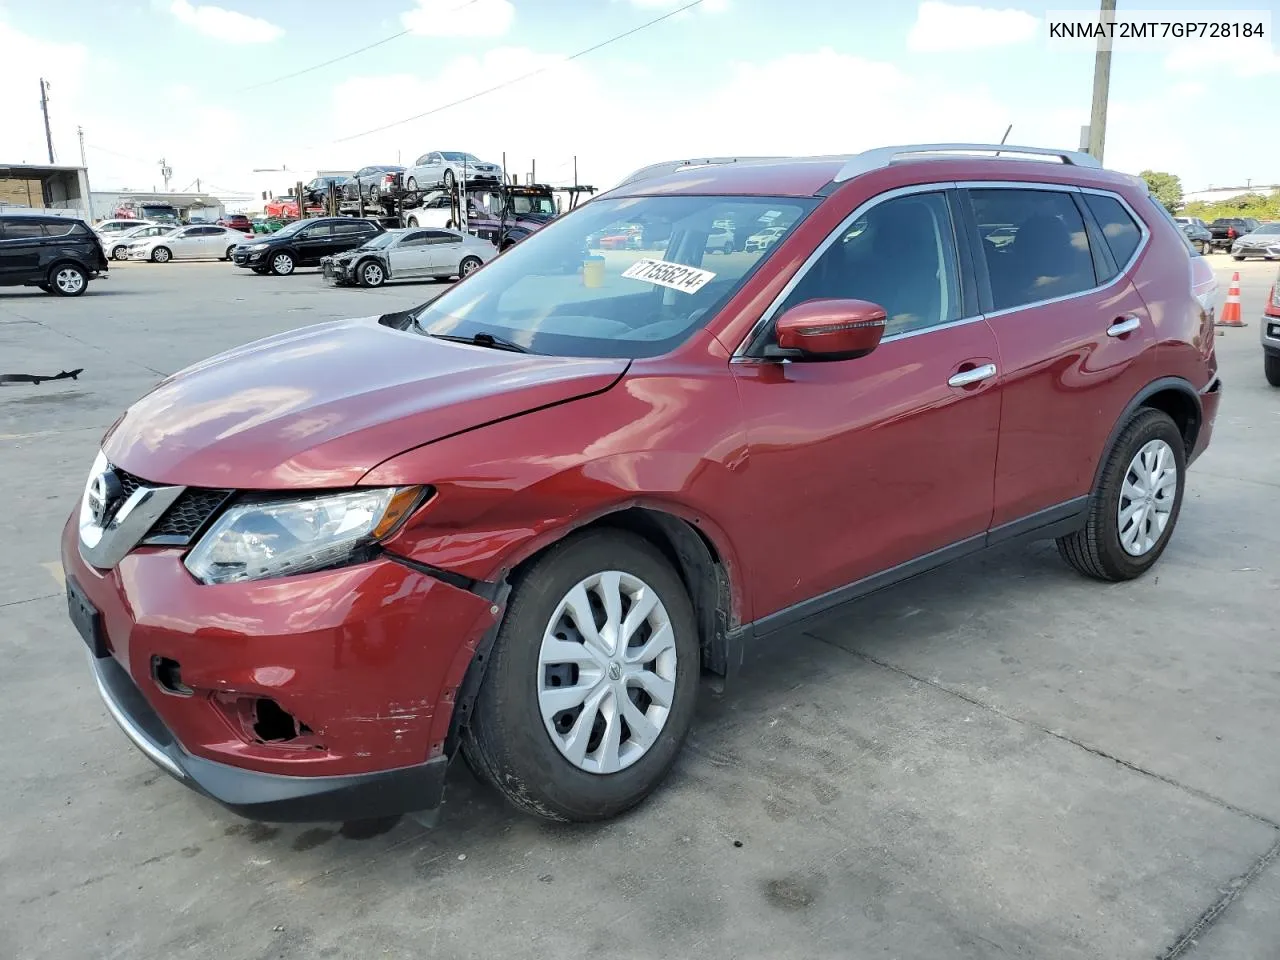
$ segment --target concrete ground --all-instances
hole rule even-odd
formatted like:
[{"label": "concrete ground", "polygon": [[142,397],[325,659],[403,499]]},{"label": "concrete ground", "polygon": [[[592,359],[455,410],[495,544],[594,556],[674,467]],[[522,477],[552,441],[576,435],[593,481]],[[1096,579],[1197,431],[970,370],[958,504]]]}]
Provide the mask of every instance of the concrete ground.
[{"label": "concrete ground", "polygon": [[[101,433],[124,407],[163,375],[228,346],[310,322],[400,308],[425,300],[432,286],[329,290],[312,271],[284,279],[254,276],[225,264],[123,264],[77,301],[0,289],[0,374],[85,368],[79,381],[0,387],[0,481],[5,489],[0,592],[0,956],[14,960],[501,957],[1040,958],[1269,958],[1280,952],[1280,509],[1280,393],[1263,381],[1257,319],[1276,264],[1240,264],[1246,327],[1217,340],[1226,389],[1212,448],[1193,468],[1178,530],[1159,567],[1139,582],[1105,587],[1070,573],[1049,543],[991,553],[887,591],[795,634],[790,655],[704,704],[688,747],[667,786],[634,813],[601,827],[557,827],[513,813],[457,765],[440,825],[431,831],[412,821],[277,827],[243,822],[163,776],[114,728],[90,683],[80,641],[65,616],[56,535],[78,496]],[[1215,256],[1224,284],[1236,264]]]}]

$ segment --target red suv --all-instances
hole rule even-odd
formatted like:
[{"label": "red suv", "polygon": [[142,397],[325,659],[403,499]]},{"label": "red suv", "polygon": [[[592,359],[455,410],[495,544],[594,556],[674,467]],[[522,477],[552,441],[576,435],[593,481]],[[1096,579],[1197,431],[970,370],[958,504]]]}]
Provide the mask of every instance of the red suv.
[{"label": "red suv", "polygon": [[[70,609],[109,712],[139,748],[173,776],[243,815],[270,820],[338,820],[436,808],[455,753],[523,810],[564,821],[607,818],[641,801],[666,775],[691,725],[701,672],[731,677],[746,658],[807,617],[998,542],[1055,537],[1068,564],[1106,582],[1141,576],[1165,550],[1180,511],[1188,465],[1208,446],[1220,396],[1212,323],[1213,273],[1139,179],[1099,169],[1087,156],[1026,148],[933,145],[882,149],[847,158],[695,161],[652,166],[544,228],[427,304],[408,312],[314,325],[232,350],[168,377],[110,428],[61,542]],[[708,238],[729,223],[736,235],[777,234],[763,249],[708,252]],[[642,249],[593,249],[587,240],[639,226]]]}]

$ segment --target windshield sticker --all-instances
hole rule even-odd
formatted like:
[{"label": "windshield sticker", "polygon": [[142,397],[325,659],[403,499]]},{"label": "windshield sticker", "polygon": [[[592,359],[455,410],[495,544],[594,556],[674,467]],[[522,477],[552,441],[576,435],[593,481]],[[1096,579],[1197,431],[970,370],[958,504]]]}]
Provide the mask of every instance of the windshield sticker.
[{"label": "windshield sticker", "polygon": [[641,280],[691,294],[696,292],[717,275],[715,273],[686,265],[651,259],[640,259],[620,275],[626,278]]}]

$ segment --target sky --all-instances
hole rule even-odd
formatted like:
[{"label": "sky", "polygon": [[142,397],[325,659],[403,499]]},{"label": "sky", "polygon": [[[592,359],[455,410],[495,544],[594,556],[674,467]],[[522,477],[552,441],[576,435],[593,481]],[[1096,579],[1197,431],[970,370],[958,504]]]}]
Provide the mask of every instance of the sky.
[{"label": "sky", "polygon": [[[704,156],[850,153],[878,145],[946,141],[997,142],[1011,123],[1010,143],[1076,148],[1090,112],[1095,43],[1049,39],[1049,21],[1096,14],[1097,0],[958,4],[929,0],[708,0],[573,59],[574,55],[685,5],[689,0],[117,0],[0,0],[0,163],[47,161],[38,79],[46,79],[56,160],[79,163],[81,127],[94,190],[162,188],[161,159],[172,169],[170,188],[252,193],[265,175],[254,170],[286,169],[285,178],[376,163],[408,163],[429,150],[465,150],[525,175],[535,163],[539,180],[559,184],[578,181],[604,188],[651,161]],[[1280,24],[1280,0],[1232,0],[1211,10],[1177,0],[1119,0],[1122,11],[1195,21],[1221,16],[1221,8],[1256,10],[1267,31],[1262,40],[1118,43],[1112,65],[1105,164],[1131,173],[1150,168],[1176,173],[1187,191],[1242,183],[1280,183],[1280,54],[1269,24]]]}]

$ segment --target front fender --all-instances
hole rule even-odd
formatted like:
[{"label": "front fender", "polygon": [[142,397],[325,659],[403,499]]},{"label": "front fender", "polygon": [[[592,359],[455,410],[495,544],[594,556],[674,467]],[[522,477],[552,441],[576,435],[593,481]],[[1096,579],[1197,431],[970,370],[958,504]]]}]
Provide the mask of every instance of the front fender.
[{"label": "front fender", "polygon": [[749,522],[754,502],[745,476],[746,448],[734,387],[729,378],[685,376],[629,378],[605,393],[532,412],[418,448],[376,466],[360,482],[367,485],[432,484],[438,493],[385,546],[390,553],[475,581],[497,582],[517,565],[573,531],[620,510],[642,506],[683,520],[705,534],[724,564],[732,588],[735,622],[750,618],[743,564],[727,531]]}]

